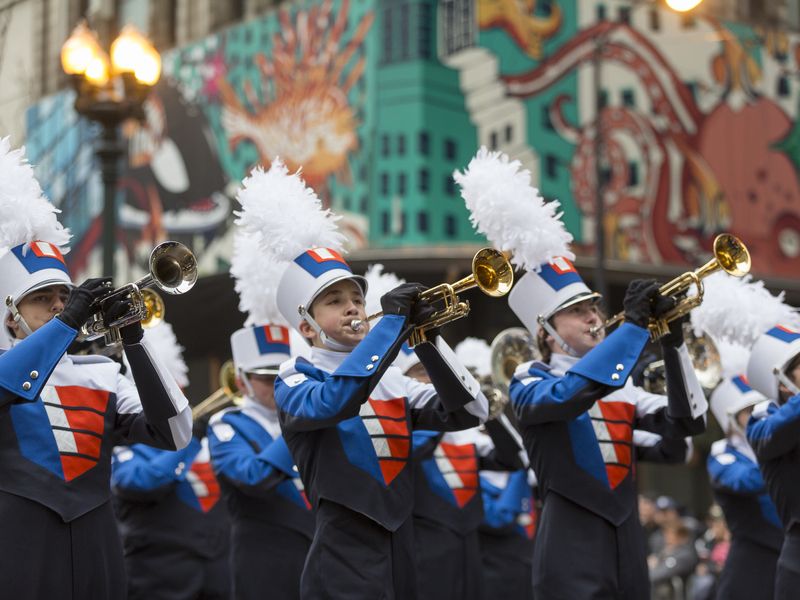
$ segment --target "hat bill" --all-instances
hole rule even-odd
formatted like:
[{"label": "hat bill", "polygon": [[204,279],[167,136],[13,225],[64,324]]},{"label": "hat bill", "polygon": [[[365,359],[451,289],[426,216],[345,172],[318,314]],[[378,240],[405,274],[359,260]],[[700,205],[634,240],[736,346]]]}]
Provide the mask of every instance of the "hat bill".
[{"label": "hat bill", "polygon": [[245,375],[251,375],[249,374],[258,375],[277,376],[279,373],[279,366],[271,367],[254,368],[243,371]]},{"label": "hat bill", "polygon": [[560,305],[554,310],[552,312],[547,318],[549,318],[562,311],[570,307],[585,301],[599,301],[601,297],[601,294],[594,292],[587,292],[576,295]]}]

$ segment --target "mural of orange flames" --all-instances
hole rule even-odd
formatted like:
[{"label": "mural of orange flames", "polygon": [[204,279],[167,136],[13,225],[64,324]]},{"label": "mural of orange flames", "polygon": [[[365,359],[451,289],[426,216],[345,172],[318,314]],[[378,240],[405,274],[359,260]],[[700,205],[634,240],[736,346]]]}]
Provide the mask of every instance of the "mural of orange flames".
[{"label": "mural of orange flames", "polygon": [[332,1],[325,0],[322,4],[296,13],[293,21],[287,8],[280,13],[281,33],[275,36],[270,54],[258,54],[255,59],[262,76],[261,89],[264,100],[260,100],[249,82],[245,84],[244,92],[253,111],[246,109],[227,80],[219,83],[223,105],[222,124],[227,133],[231,150],[246,139],[256,145],[262,165],[266,166],[279,155],[292,171],[302,167],[305,181],[319,192],[324,190],[327,179],[332,173],[347,178],[347,156],[359,147],[356,132],[357,119],[348,100],[348,93],[364,73],[365,59],[361,56],[350,66],[353,58],[365,39],[374,19],[372,12],[365,15],[356,26],[350,40],[342,46],[342,38],[348,24],[349,0],[343,0],[336,16],[332,15]]}]

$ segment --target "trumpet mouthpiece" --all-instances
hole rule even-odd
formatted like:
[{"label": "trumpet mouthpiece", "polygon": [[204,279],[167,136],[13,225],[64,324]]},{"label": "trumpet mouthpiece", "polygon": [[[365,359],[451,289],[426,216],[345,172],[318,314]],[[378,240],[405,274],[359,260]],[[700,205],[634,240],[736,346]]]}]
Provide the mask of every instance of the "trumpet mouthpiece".
[{"label": "trumpet mouthpiece", "polygon": [[355,319],[351,321],[350,326],[352,330],[357,332],[361,330],[363,326],[363,320],[359,319]]}]

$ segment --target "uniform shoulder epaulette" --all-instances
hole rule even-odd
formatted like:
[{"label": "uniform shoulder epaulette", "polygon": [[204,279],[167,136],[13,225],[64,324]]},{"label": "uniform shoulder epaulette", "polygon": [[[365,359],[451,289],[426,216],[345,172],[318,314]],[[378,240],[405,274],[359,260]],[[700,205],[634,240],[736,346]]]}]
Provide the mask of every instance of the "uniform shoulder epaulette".
[{"label": "uniform shoulder epaulette", "polygon": [[552,367],[546,363],[535,360],[519,364],[514,373],[514,377],[520,379],[528,377],[531,369],[534,369],[545,372],[549,372]]},{"label": "uniform shoulder epaulette", "polygon": [[220,422],[225,415],[233,413],[238,413],[242,412],[242,407],[236,406],[231,406],[223,409],[213,414],[209,420],[209,424],[211,425],[217,422]]},{"label": "uniform shoulder epaulette", "polygon": [[721,439],[712,443],[710,450],[710,455],[714,456],[725,453],[727,450],[727,439]]}]

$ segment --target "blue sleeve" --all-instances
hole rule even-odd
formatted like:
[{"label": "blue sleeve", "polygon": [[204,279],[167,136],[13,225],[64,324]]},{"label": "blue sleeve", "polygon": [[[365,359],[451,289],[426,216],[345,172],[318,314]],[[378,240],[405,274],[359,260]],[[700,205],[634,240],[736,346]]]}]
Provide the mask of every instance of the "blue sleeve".
[{"label": "blue sleeve", "polygon": [[281,426],[284,431],[306,431],[330,427],[357,415],[362,404],[396,356],[407,333],[404,316],[388,315],[383,318],[354,349],[333,374],[327,375],[312,367],[309,363],[297,360],[293,371],[280,374],[275,383],[275,397],[281,420]]},{"label": "blue sleeve", "polygon": [[256,452],[242,433],[237,430],[235,422],[225,414],[221,420],[209,427],[208,432],[209,448],[212,462],[216,475],[235,487],[246,495],[260,497],[268,496],[287,476],[284,470],[275,466],[272,461],[279,448],[269,451],[275,441],[259,453]]},{"label": "blue sleeve", "polygon": [[37,398],[61,358],[78,333],[59,319],[54,318],[4,353],[0,357],[0,404],[4,404],[17,397],[30,401]]},{"label": "blue sleeve", "polygon": [[183,450],[173,451],[160,451],[153,449],[148,449],[144,451],[136,445],[132,446],[127,450],[133,454],[127,456],[125,450],[119,453],[115,453],[112,464],[112,471],[111,482],[113,487],[119,491],[147,492],[159,489],[185,478],[185,472],[191,465],[201,448],[201,443],[194,437],[188,445]]},{"label": "blue sleeve", "polygon": [[481,486],[487,491],[483,493],[484,509],[484,519],[491,527],[501,528],[514,523],[519,514],[526,511],[525,500],[529,502],[531,493],[527,481],[527,470],[520,470],[509,475],[507,485],[501,490],[488,485],[486,481],[481,479]]},{"label": "blue sleeve", "polygon": [[747,426],[747,438],[759,461],[773,460],[790,452],[796,448],[800,439],[800,395],[794,395],[783,406],[777,407],[771,406],[767,415],[752,415]]},{"label": "blue sleeve", "polygon": [[707,466],[713,488],[737,494],[748,495],[757,495],[765,492],[765,483],[757,465],[753,463],[745,463],[739,459],[729,462],[725,460],[720,461],[720,455],[735,458],[732,454],[726,454],[709,456]]},{"label": "blue sleeve", "polygon": [[595,401],[605,396],[613,389],[623,387],[649,337],[647,330],[629,323],[623,323],[617,330],[587,354],[562,377],[555,377],[543,370],[532,367],[527,376],[515,375],[510,384],[509,394],[520,425],[532,425],[547,422],[573,419],[589,409]]}]

